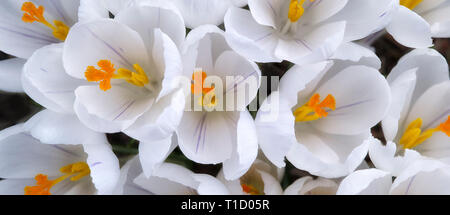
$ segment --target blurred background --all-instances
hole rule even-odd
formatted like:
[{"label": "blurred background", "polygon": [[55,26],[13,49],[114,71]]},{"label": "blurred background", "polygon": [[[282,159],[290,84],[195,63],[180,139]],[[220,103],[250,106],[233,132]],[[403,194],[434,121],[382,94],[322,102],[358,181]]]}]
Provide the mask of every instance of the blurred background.
[{"label": "blurred background", "polygon": [[[8,93],[0,91],[0,130],[25,121],[33,115],[43,109],[40,105],[35,102],[25,94]],[[388,34],[377,39],[373,44],[374,50],[382,62],[381,73],[386,76],[397,63],[402,56],[412,50],[400,45],[392,39]],[[121,133],[107,134],[108,139],[122,164],[138,153],[138,148],[139,142]],[[180,150],[177,149],[168,157],[167,162],[177,163],[186,167],[197,173],[205,173],[215,175],[219,172],[221,165],[202,165],[193,162],[184,157]],[[272,63],[259,65],[264,76],[277,76],[281,77],[292,65],[288,62]],[[285,176],[282,182],[283,188],[288,185],[296,179],[309,174],[299,170],[288,163]],[[435,39],[433,48],[439,51],[450,63],[450,39]],[[372,131],[373,135],[383,141],[385,141],[379,124]],[[12,57],[4,53],[0,52],[0,60],[11,58]]]}]

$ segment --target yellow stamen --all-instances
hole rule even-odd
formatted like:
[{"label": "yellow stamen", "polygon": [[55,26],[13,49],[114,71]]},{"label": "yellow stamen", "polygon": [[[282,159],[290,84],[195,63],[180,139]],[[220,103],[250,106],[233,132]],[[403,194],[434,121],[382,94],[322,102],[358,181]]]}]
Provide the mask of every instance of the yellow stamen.
[{"label": "yellow stamen", "polygon": [[69,27],[63,22],[58,20],[54,20],[54,25],[53,25],[46,20],[44,16],[44,8],[41,4],[39,7],[36,7],[34,3],[30,2],[26,2],[22,4],[21,10],[25,12],[22,17],[22,21],[28,23],[32,23],[35,21],[43,24],[49,28],[52,29],[54,37],[62,41],[64,41],[66,38],[69,31]]},{"label": "yellow stamen", "polygon": [[[291,2],[289,6],[288,18],[289,18],[291,22],[297,22],[301,17],[304,13],[304,10],[303,5],[305,1],[306,0],[291,0]],[[310,2],[313,2],[315,0],[310,0]]]},{"label": "yellow stamen", "polygon": [[428,139],[436,132],[442,132],[446,134],[446,135],[450,137],[450,116],[448,116],[448,119],[435,128],[428,129],[423,132],[422,132],[421,128],[422,124],[422,119],[418,118],[409,124],[407,128],[404,133],[400,139],[399,143],[403,146],[404,149],[411,149],[421,144]]},{"label": "yellow stamen", "polygon": [[204,106],[211,108],[217,105],[215,92],[214,91],[214,87],[204,87],[203,84],[205,80],[207,77],[207,75],[203,70],[199,69],[194,72],[192,76],[191,91],[191,93],[195,95],[199,94],[203,95],[199,98],[198,103],[199,105]]},{"label": "yellow stamen", "polygon": [[242,190],[246,193],[252,195],[261,195],[261,194],[254,186],[247,184],[241,184]]},{"label": "yellow stamen", "polygon": [[84,162],[79,162],[70,164],[61,168],[60,171],[65,174],[53,180],[48,180],[48,176],[43,174],[38,174],[35,176],[36,184],[35,186],[25,186],[24,191],[25,195],[51,195],[50,191],[53,186],[67,179],[68,177],[72,181],[77,181],[90,174],[90,169],[88,165]]},{"label": "yellow stamen", "polygon": [[310,99],[306,104],[296,109],[293,113],[295,117],[295,122],[300,122],[311,121],[319,119],[328,115],[326,108],[333,110],[337,109],[336,108],[336,102],[334,97],[330,94],[321,102],[320,101],[320,95],[316,93]]},{"label": "yellow stamen", "polygon": [[130,83],[137,86],[142,87],[146,84],[148,84],[149,80],[146,74],[139,64],[134,64],[133,67],[136,72],[131,72],[130,70],[122,68],[117,69],[117,74],[115,73],[116,69],[115,69],[113,64],[108,60],[100,60],[97,64],[100,69],[97,69],[93,66],[88,66],[85,72],[86,79],[90,82],[100,82],[99,86],[101,90],[106,91],[111,88],[111,79],[120,79],[125,80]]},{"label": "yellow stamen", "polygon": [[402,5],[412,10],[424,0],[400,0],[400,5]]}]

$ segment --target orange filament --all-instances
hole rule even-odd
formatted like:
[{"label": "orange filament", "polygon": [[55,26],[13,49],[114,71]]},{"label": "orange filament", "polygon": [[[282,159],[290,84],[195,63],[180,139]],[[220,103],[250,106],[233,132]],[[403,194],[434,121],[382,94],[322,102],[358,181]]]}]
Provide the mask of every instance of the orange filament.
[{"label": "orange filament", "polygon": [[400,0],[400,5],[402,5],[412,10],[424,0]]},{"label": "orange filament", "polygon": [[22,17],[22,21],[28,23],[32,23],[35,21],[43,24],[49,28],[53,30],[53,36],[58,39],[62,41],[64,41],[66,38],[69,31],[69,27],[63,22],[58,20],[54,20],[54,25],[53,25],[46,20],[44,16],[44,10],[45,10],[43,6],[36,7],[34,3],[30,2],[26,2],[22,4],[21,10],[25,12]]},{"label": "orange filament", "polygon": [[97,66],[101,69],[97,69],[93,66],[88,66],[85,72],[85,76],[88,82],[99,82],[99,88],[104,91],[110,90],[111,86],[111,79],[120,79],[125,80],[130,83],[136,86],[142,87],[150,82],[146,74],[139,64],[135,64],[133,65],[135,72],[131,72],[130,70],[122,68],[117,69],[117,74],[115,73],[116,69],[115,69],[113,64],[108,60],[101,60],[97,62]]},{"label": "orange filament", "polygon": [[422,124],[422,119],[418,118],[409,124],[403,135],[400,139],[399,143],[403,146],[404,149],[411,149],[421,144],[428,139],[436,132],[442,132],[446,134],[446,135],[450,137],[450,116],[448,116],[448,119],[435,128],[428,129],[422,132],[421,128]]},{"label": "orange filament", "polygon": [[254,186],[246,184],[241,184],[242,190],[246,193],[252,195],[260,195],[260,193]]},{"label": "orange filament", "polygon": [[195,71],[192,75],[191,92],[195,95],[199,94],[203,95],[199,98],[198,104],[202,106],[214,107],[216,104],[216,98],[214,90],[214,87],[203,87],[204,82],[207,77],[207,74],[202,70],[200,69]]},{"label": "orange filament", "polygon": [[24,191],[25,195],[51,195],[50,191],[53,186],[67,179],[68,177],[72,181],[77,181],[86,176],[90,174],[90,169],[88,165],[84,162],[78,162],[76,163],[70,164],[61,168],[59,172],[65,173],[62,176],[53,180],[48,180],[48,176],[43,174],[38,174],[35,176],[36,184],[35,186],[25,186]]},{"label": "orange filament", "polygon": [[298,108],[294,111],[295,121],[298,122],[311,121],[316,120],[320,118],[325,117],[328,115],[326,108],[333,110],[335,110],[336,102],[334,97],[330,94],[321,102],[320,101],[320,95],[316,93],[310,99],[306,104]]},{"label": "orange filament", "polygon": [[[291,0],[289,7],[288,17],[291,22],[296,22],[301,18],[304,13],[304,10],[303,5],[305,1],[306,0]],[[310,0],[310,2],[313,2],[315,0]]]}]

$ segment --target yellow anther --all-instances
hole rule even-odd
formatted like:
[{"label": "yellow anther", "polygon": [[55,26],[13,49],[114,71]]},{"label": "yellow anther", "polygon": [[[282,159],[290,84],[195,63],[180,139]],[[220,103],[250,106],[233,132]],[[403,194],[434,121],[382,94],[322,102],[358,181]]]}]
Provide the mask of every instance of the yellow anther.
[{"label": "yellow anther", "polygon": [[77,181],[90,174],[90,169],[88,165],[84,162],[79,162],[70,164],[61,168],[60,171],[63,175],[53,180],[48,180],[48,176],[43,174],[38,174],[35,176],[36,184],[35,186],[25,186],[24,191],[25,195],[51,195],[50,191],[53,186],[69,178],[72,181]]},{"label": "yellow anther", "polygon": [[422,124],[422,119],[418,118],[409,124],[407,128],[404,133],[400,139],[399,143],[403,146],[404,149],[411,149],[421,144],[428,139],[436,132],[442,132],[446,134],[446,135],[450,137],[450,116],[448,116],[448,119],[435,128],[428,129],[423,132],[422,132],[421,128]]},{"label": "yellow anther", "polygon": [[[289,6],[288,18],[289,18],[291,22],[297,22],[301,17],[304,13],[305,9],[303,7],[305,0],[291,0],[291,2]],[[310,0],[310,2],[313,2],[315,0]]]},{"label": "yellow anther", "polygon": [[400,0],[400,5],[402,5],[412,10],[424,0]]},{"label": "yellow anther", "polygon": [[113,64],[108,60],[100,60],[97,64],[100,69],[97,69],[93,66],[88,66],[85,72],[86,79],[90,82],[100,82],[99,86],[101,90],[106,91],[111,88],[111,79],[120,79],[125,80],[130,83],[136,86],[142,87],[149,83],[149,80],[144,70],[140,66],[139,64],[134,64],[133,67],[136,72],[132,72],[128,69],[122,68],[117,69],[117,74],[115,74],[116,69],[115,69]]},{"label": "yellow anther", "polygon": [[320,95],[318,94],[314,94],[307,103],[300,107],[296,109],[293,113],[295,117],[295,122],[300,122],[311,121],[319,119],[328,115],[328,113],[325,109],[335,110],[336,102],[334,97],[330,94],[321,102],[320,101]]},{"label": "yellow anther", "polygon": [[207,77],[207,75],[203,70],[199,69],[192,74],[191,91],[191,93],[195,95],[201,94],[201,96],[198,100],[198,104],[201,106],[205,106],[211,108],[216,106],[217,104],[216,99],[216,95],[214,91],[214,86],[212,87],[205,87],[203,86],[204,82]]},{"label": "yellow anther", "polygon": [[44,16],[44,10],[45,10],[43,6],[36,7],[34,3],[30,2],[26,2],[22,4],[21,10],[25,12],[22,17],[22,21],[27,23],[38,22],[43,24],[49,28],[52,29],[53,36],[58,39],[62,41],[64,41],[66,38],[70,28],[63,22],[58,20],[54,20],[54,25],[53,25],[46,20]]}]

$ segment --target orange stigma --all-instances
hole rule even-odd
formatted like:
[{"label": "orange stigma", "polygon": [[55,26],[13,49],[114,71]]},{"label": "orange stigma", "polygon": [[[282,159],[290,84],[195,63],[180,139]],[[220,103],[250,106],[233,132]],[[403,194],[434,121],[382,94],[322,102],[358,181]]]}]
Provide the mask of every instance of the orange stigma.
[{"label": "orange stigma", "polygon": [[252,195],[260,195],[260,193],[256,188],[251,185],[245,184],[241,184],[242,190],[246,193]]},{"label": "orange stigma", "polygon": [[216,95],[214,91],[214,86],[210,87],[205,87],[203,86],[204,82],[207,77],[207,75],[203,70],[199,69],[196,69],[192,75],[191,89],[191,93],[195,95],[201,95],[201,97],[199,97],[198,104],[201,106],[213,107],[217,105],[216,99]]},{"label": "orange stigma", "polygon": [[336,102],[334,97],[330,94],[321,102],[320,101],[320,95],[316,93],[310,99],[306,104],[298,108],[294,111],[295,120],[296,122],[311,121],[319,119],[327,116],[329,114],[326,110],[327,108],[333,110],[337,109],[336,108]]},{"label": "orange stigma", "polygon": [[99,82],[99,88],[104,91],[110,90],[111,86],[111,79],[120,79],[125,80],[130,83],[136,86],[143,87],[144,85],[149,83],[149,79],[143,69],[137,64],[133,65],[135,72],[131,72],[130,70],[122,68],[117,69],[117,75],[115,72],[116,70],[110,60],[101,60],[97,62],[97,66],[101,69],[97,69],[93,66],[88,66],[85,72],[85,76],[88,82]]},{"label": "orange stigma", "polygon": [[26,186],[24,189],[24,195],[51,195],[50,191],[53,186],[67,179],[68,177],[72,181],[77,181],[86,176],[90,174],[90,169],[88,165],[84,162],[78,162],[76,163],[70,164],[61,168],[60,172],[64,173],[64,175],[56,179],[52,180],[48,180],[48,176],[43,174],[38,174],[35,176],[36,184],[35,186]]},{"label": "orange stigma", "polygon": [[53,31],[53,36],[58,39],[62,41],[64,41],[65,40],[67,36],[69,31],[69,27],[63,22],[58,20],[54,20],[54,26],[45,19],[44,14],[45,8],[42,6],[36,7],[36,5],[32,2],[24,2],[22,5],[21,10],[25,12],[24,13],[22,17],[22,21],[28,23],[38,22],[43,24],[49,28]]},{"label": "orange stigma", "polygon": [[399,144],[403,146],[404,149],[411,149],[421,144],[428,139],[436,132],[442,132],[446,134],[446,135],[450,137],[450,116],[448,116],[447,120],[438,126],[434,128],[428,129],[422,132],[421,128],[422,124],[422,119],[418,118],[409,124],[407,128],[404,133],[400,139]]}]

